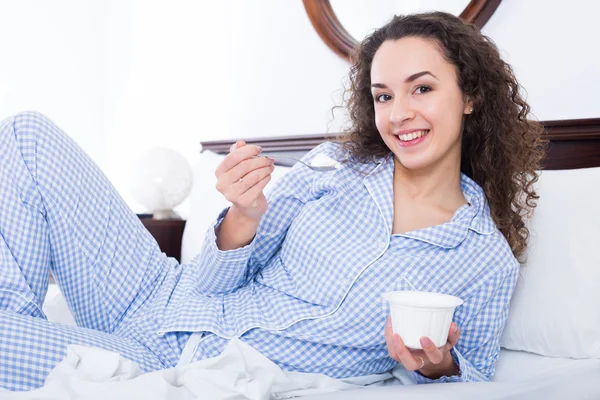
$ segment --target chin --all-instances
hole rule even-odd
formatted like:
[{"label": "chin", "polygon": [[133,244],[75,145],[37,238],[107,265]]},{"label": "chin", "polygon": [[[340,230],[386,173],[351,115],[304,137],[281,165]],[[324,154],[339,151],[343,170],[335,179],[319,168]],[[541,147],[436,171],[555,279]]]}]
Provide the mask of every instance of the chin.
[{"label": "chin", "polygon": [[396,158],[399,162],[405,169],[412,170],[417,170],[424,169],[430,166],[432,164],[426,160],[420,159],[413,157],[400,157],[396,156]]}]

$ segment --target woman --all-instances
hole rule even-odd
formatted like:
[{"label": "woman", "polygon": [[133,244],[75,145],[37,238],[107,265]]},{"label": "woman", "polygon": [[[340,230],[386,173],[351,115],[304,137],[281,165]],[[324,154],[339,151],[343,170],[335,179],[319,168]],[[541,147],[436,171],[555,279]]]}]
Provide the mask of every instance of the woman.
[{"label": "woman", "polygon": [[[400,360],[419,382],[455,380],[470,381],[490,379],[498,353],[498,344],[519,267],[515,257],[521,255],[528,239],[522,216],[536,196],[531,187],[543,150],[539,125],[526,120],[528,110],[509,67],[500,60],[494,46],[478,32],[448,14],[436,13],[396,18],[362,42],[352,69],[349,108],[353,127],[343,144],[325,143],[305,156],[307,162],[321,154],[343,162],[343,169],[319,174],[298,164],[275,187],[267,203],[263,191],[272,170],[272,160],[259,156],[260,148],[239,141],[217,170],[218,188],[233,205],[220,214],[199,255],[190,263],[182,266],[160,253],[159,247],[90,159],[48,119],[36,113],[22,113],[0,124],[0,239],[0,326],[0,386],[17,391],[41,386],[47,374],[65,355],[67,344],[91,345],[117,351],[149,371],[218,355],[232,337],[239,337],[288,371],[322,372],[336,378],[386,372]],[[458,295],[466,301],[457,311],[446,347],[410,353],[400,340],[382,332],[388,313],[380,297],[387,290],[408,290],[409,286]],[[47,288],[48,270],[52,269],[79,326],[69,327],[47,322],[40,308]]]},{"label": "woman", "polygon": [[537,179],[536,171],[544,150],[540,124],[527,120],[529,107],[519,94],[519,87],[510,67],[501,60],[496,46],[475,28],[444,12],[393,18],[391,22],[367,37],[353,55],[348,103],[352,125],[339,148],[331,144],[322,145],[308,155],[307,160],[321,153],[348,163],[348,167],[326,177],[300,167],[276,188],[269,205],[262,193],[272,170],[269,160],[256,157],[261,149],[242,143],[219,165],[217,188],[234,204],[217,227],[216,244],[221,251],[238,251],[242,260],[260,249],[266,253],[251,257],[244,278],[295,296],[311,304],[328,305],[322,321],[305,322],[302,329],[313,333],[332,331],[314,341],[329,344],[328,355],[343,361],[320,365],[319,371],[338,377],[380,371],[393,365],[382,362],[377,331],[376,302],[386,289],[409,290],[412,285],[420,289],[459,295],[466,303],[457,310],[447,344],[438,350],[428,338],[422,338],[423,351],[410,351],[386,323],[385,336],[390,357],[412,371],[417,382],[490,380],[499,354],[499,343],[519,267],[517,260],[525,250],[528,234],[523,219],[537,197],[531,186]]},{"label": "woman", "polygon": [[[458,176],[461,171],[482,188],[489,207],[489,216],[501,234],[494,233],[498,240],[505,240],[516,258],[522,258],[529,234],[523,219],[535,206],[536,195],[531,185],[537,180],[537,171],[545,149],[545,142],[540,137],[541,125],[527,120],[529,107],[519,94],[519,86],[510,66],[501,59],[495,45],[475,28],[443,12],[419,16],[399,17],[367,38],[354,56],[350,110],[354,128],[349,135],[349,150],[363,160],[371,156],[382,156],[391,150],[395,155],[393,232],[411,231],[446,222],[456,217],[465,202]],[[428,339],[422,340],[424,351],[411,352],[404,346],[401,338],[392,336],[389,321],[386,327],[386,339],[390,356],[403,364],[407,369],[419,371],[414,376],[421,382],[433,377],[463,375],[462,379],[490,379],[499,352],[498,343],[507,315],[508,305],[518,270],[508,265],[489,265],[490,268],[505,268],[503,283],[495,282],[500,276],[481,282],[489,288],[490,302],[479,311],[484,314],[467,321],[475,299],[469,299],[456,316],[460,329],[452,326],[447,346],[437,350]],[[401,133],[415,129],[427,130],[424,138],[406,142]],[[462,355],[468,351],[470,355],[464,371]],[[465,253],[463,263],[470,257]]]}]

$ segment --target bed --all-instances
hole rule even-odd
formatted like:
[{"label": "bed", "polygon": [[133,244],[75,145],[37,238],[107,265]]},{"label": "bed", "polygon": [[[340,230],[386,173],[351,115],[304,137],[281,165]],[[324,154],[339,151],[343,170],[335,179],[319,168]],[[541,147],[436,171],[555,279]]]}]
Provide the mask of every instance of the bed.
[{"label": "bed", "polygon": [[[441,399],[468,398],[502,399],[513,398],[544,399],[600,399],[600,265],[600,212],[597,206],[600,202],[600,119],[544,121],[550,145],[537,188],[541,198],[530,224],[531,239],[527,262],[523,265],[513,299],[509,319],[501,341],[502,351],[492,383],[462,383],[421,385],[399,384],[401,380],[391,379],[379,386],[358,387],[354,390],[310,395],[304,398],[315,400],[324,399]],[[182,239],[181,262],[186,263],[198,252],[204,235],[218,213],[227,203],[214,189],[214,170],[234,141],[202,142],[202,151],[194,168],[194,187],[191,197],[192,207]],[[246,140],[261,146],[266,154],[299,157],[326,139],[323,135],[309,135]],[[50,319],[72,323],[56,289],[52,288],[45,308]],[[274,171],[271,186],[286,173],[293,162],[282,162]]]}]

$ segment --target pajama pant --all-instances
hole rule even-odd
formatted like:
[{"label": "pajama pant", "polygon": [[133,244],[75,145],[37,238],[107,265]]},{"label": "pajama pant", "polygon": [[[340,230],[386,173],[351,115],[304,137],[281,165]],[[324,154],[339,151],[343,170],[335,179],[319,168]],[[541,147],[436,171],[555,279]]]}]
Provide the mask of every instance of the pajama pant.
[{"label": "pajama pant", "polygon": [[[94,346],[117,352],[138,364],[144,372],[175,366],[189,334],[184,332],[159,334],[162,312],[181,272],[181,267],[174,259],[164,256],[155,241],[96,165],[71,139],[44,116],[38,113],[25,112],[0,122],[0,387],[10,390],[28,390],[41,386],[49,372],[66,354],[66,345],[75,344]],[[49,322],[41,309],[48,285],[49,270],[53,274],[79,326],[73,327]]]}]

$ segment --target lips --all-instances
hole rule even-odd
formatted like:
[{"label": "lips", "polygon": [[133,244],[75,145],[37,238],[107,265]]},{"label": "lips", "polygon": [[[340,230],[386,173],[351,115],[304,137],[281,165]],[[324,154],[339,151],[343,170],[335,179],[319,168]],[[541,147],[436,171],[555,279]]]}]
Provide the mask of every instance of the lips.
[{"label": "lips", "polygon": [[396,136],[397,143],[400,147],[408,149],[413,148],[418,149],[420,144],[425,141],[426,141],[429,136],[430,130],[412,130],[414,131],[409,131]]}]

